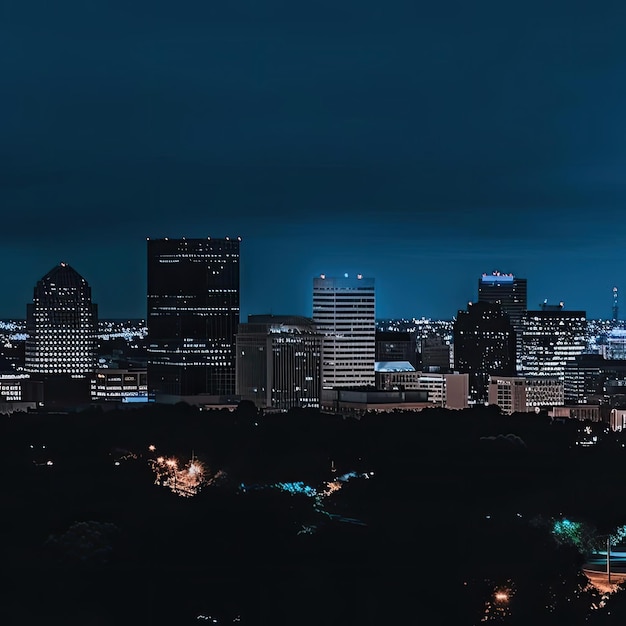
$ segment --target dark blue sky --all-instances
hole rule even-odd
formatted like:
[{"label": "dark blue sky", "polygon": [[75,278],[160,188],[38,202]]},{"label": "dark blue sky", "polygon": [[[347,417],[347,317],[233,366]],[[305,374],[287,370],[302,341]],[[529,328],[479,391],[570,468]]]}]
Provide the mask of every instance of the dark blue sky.
[{"label": "dark blue sky", "polygon": [[490,2],[318,1],[307,5],[287,0],[190,1],[4,0],[0,5],[0,263],[0,317],[23,316],[35,282],[62,259],[88,279],[102,318],[145,315],[145,236],[242,236],[242,313],[311,313],[312,276],[362,272],[377,279],[378,317],[425,316],[451,319],[475,295],[478,275],[496,269],[528,278],[530,307],[545,299],[588,311],[590,317],[610,316],[614,284],[622,290],[626,318],[626,112],[626,6],[623,1],[595,3],[574,0]]}]

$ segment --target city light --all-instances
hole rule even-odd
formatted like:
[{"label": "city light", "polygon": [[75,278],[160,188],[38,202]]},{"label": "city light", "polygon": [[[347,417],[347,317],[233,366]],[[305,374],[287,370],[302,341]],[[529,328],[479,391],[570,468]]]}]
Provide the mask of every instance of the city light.
[{"label": "city light", "polygon": [[155,484],[161,486],[168,488],[174,493],[183,497],[189,497],[197,495],[202,488],[207,484],[206,468],[196,457],[192,455],[191,459],[181,467],[181,461],[175,457],[168,458],[161,456],[149,461],[155,474]]}]

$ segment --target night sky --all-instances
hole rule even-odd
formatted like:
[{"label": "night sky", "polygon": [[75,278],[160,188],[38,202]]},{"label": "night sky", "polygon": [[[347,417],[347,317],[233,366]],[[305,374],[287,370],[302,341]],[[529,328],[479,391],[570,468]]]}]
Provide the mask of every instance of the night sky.
[{"label": "night sky", "polygon": [[377,280],[377,317],[432,317],[450,319],[476,295],[478,275],[496,269],[528,278],[529,308],[544,300],[565,302],[566,309],[587,309],[589,317],[611,317],[612,286],[619,286],[626,316],[626,8],[624,1],[593,3],[581,0],[448,2],[321,0],[311,3],[274,0],[207,1],[3,0],[0,4],[0,263],[0,317],[23,317],[35,282],[63,259],[88,280],[102,317],[145,316],[146,237],[242,236],[242,313],[311,314],[312,276],[362,273]]}]

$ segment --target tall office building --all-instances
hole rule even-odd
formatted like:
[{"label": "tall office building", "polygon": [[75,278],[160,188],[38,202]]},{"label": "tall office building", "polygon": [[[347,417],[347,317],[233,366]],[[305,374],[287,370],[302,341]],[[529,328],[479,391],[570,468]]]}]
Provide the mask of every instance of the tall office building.
[{"label": "tall office building", "polygon": [[450,370],[451,350],[450,342],[440,335],[432,334],[427,336],[423,336],[420,341],[421,369],[424,371],[448,372]]},{"label": "tall office building", "polygon": [[515,376],[516,335],[508,316],[499,303],[476,302],[468,304],[467,311],[460,310],[453,327],[454,359],[454,370],[469,375],[470,400],[474,405],[488,402],[488,386],[490,376]]},{"label": "tall office building", "polygon": [[61,375],[74,378],[85,378],[95,370],[95,359],[97,324],[97,305],[91,302],[91,289],[83,277],[66,263],[62,262],[37,282],[34,291],[33,302],[27,305],[27,337],[25,351],[25,370],[32,374],[51,376]]},{"label": "tall office building", "polygon": [[587,354],[583,353],[566,362],[564,372],[565,401],[580,404],[611,403],[615,401],[621,401],[626,391],[626,360],[620,359],[606,359],[598,354]]},{"label": "tall office building", "polygon": [[540,310],[527,311],[522,318],[522,341],[523,351],[521,357],[521,366],[523,374],[527,376],[555,376],[564,381],[565,367],[568,361],[572,361],[586,349],[586,311],[569,311],[563,310],[563,304],[551,305],[543,303]]},{"label": "tall office building", "polygon": [[478,280],[478,301],[501,304],[503,311],[508,315],[516,334],[516,352],[517,356],[516,369],[521,371],[521,364],[520,359],[522,351],[522,318],[527,309],[527,279],[517,277],[512,274],[504,274],[494,270],[492,274],[483,274]]},{"label": "tall office building", "polygon": [[606,357],[609,359],[618,359],[622,360],[626,359],[626,330],[619,328],[613,328],[608,334],[606,338]]},{"label": "tall office building", "polygon": [[148,384],[150,393],[160,397],[219,396],[233,396],[235,391],[235,338],[239,321],[240,291],[240,238],[208,239],[164,239],[147,240],[147,266]]},{"label": "tall office building", "polygon": [[373,278],[365,278],[360,274],[355,277],[327,278],[324,274],[313,280],[313,321],[318,329],[324,336],[322,359],[322,381],[323,389],[331,389],[337,387],[358,387],[375,385],[375,362],[376,340],[375,309],[375,286]]},{"label": "tall office building", "polygon": [[252,401],[260,408],[289,409],[293,407],[319,407],[320,399],[322,336],[318,333],[310,318],[296,316],[250,315],[247,323],[240,324],[236,339],[237,358],[236,394],[243,399]]},{"label": "tall office building", "polygon": [[497,303],[501,304],[503,311],[508,315],[511,322],[515,329],[521,328],[521,320],[522,316],[527,309],[527,279],[517,277],[512,274],[503,274],[497,271],[490,274],[483,274],[478,280],[478,301],[482,302]]}]

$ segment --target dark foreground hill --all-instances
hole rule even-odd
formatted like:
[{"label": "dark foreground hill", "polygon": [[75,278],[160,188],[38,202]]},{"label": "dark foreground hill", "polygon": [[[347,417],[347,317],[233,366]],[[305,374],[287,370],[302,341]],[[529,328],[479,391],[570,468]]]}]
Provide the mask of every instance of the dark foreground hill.
[{"label": "dark foreground hill", "polygon": [[[0,427],[4,482],[1,532],[5,568],[10,574],[0,614],[2,624],[313,624],[480,623],[491,590],[500,584],[514,585],[517,607],[508,614],[492,614],[513,623],[560,623],[540,620],[566,616],[570,624],[586,621],[590,598],[580,594],[580,552],[554,541],[548,527],[549,520],[572,514],[605,533],[626,519],[619,475],[625,454],[620,436],[606,431],[604,425],[554,421],[543,415],[503,416],[493,409],[367,415],[358,420],[306,410],[262,416],[245,407],[236,413],[203,411],[181,405],[102,413],[95,410],[63,415],[28,415],[5,418]],[[188,499],[156,483],[150,462],[159,454],[186,460],[193,454],[217,480]],[[311,493],[350,473],[336,492],[317,500]]]}]

